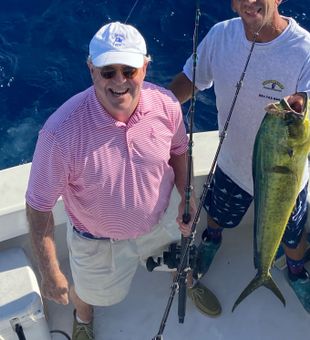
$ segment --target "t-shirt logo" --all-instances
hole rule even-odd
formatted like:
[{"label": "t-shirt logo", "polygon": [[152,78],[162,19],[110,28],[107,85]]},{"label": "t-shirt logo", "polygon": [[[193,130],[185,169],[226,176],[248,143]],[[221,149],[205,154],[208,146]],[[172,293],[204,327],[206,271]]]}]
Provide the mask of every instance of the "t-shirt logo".
[{"label": "t-shirt logo", "polygon": [[262,83],[263,87],[263,88],[274,91],[280,92],[284,89],[284,85],[279,82],[280,81],[274,80],[267,80]]}]

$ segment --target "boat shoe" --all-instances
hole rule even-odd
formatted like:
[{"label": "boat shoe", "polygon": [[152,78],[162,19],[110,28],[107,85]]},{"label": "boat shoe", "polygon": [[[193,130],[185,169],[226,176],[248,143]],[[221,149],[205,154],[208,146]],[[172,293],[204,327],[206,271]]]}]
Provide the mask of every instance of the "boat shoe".
[{"label": "boat shoe", "polygon": [[93,340],[95,339],[93,329],[93,324],[92,320],[89,324],[79,323],[76,319],[76,310],[74,310],[74,318],[72,336],[72,340]]},{"label": "boat shoe", "polygon": [[187,289],[188,296],[192,299],[193,302],[200,312],[206,315],[211,316],[216,316],[220,315],[221,311],[221,306],[216,296],[205,286],[200,282],[199,281],[192,287]]},{"label": "boat shoe", "polygon": [[193,271],[193,276],[195,279],[199,279],[203,277],[205,275],[209,268],[212,262],[215,255],[221,244],[221,242],[215,243],[211,241],[207,240],[206,241],[202,240],[198,247],[197,254],[197,260],[196,265]]},{"label": "boat shoe", "polygon": [[310,276],[308,272],[304,269],[302,273],[302,274],[297,276],[289,272],[288,275],[288,281],[298,298],[301,303],[307,312],[310,313]]}]

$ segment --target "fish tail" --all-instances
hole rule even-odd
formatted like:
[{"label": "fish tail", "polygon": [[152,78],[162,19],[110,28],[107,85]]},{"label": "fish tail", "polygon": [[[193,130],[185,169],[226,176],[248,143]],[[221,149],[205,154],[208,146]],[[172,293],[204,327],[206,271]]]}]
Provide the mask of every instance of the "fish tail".
[{"label": "fish tail", "polygon": [[235,309],[240,303],[243,300],[255,290],[261,286],[264,286],[272,291],[280,300],[283,304],[285,307],[286,303],[286,302],[281,292],[276,284],[273,280],[271,276],[272,275],[268,275],[267,279],[262,277],[263,276],[256,276],[248,285],[243,291],[240,295],[236,301],[233,306],[232,311],[232,313]]},{"label": "fish tail", "polygon": [[265,281],[264,286],[272,291],[278,298],[282,303],[284,307],[286,306],[286,302],[285,299],[282,294],[280,290],[276,284],[273,280],[271,276],[269,276],[267,281]]}]

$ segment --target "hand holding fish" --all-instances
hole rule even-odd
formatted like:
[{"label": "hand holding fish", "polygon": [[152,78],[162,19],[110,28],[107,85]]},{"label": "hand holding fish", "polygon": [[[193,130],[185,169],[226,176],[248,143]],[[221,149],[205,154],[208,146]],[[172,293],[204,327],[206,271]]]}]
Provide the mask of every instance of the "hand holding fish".
[{"label": "hand holding fish", "polygon": [[285,97],[286,100],[292,109],[297,112],[301,113],[305,104],[305,97],[303,96],[299,93],[295,93],[295,94]]}]

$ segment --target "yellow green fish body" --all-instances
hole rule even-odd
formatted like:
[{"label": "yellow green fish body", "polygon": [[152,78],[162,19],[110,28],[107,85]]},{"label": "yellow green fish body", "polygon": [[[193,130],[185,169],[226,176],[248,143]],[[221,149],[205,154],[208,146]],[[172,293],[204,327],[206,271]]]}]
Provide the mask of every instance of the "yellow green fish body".
[{"label": "yellow green fish body", "polygon": [[241,294],[235,303],[233,309],[247,296],[258,287],[263,285],[272,290],[285,306],[285,300],[271,277],[270,270],[290,216],[301,188],[303,174],[310,146],[309,105],[306,95],[302,93],[306,102],[301,113],[294,111],[289,105],[285,99],[267,106],[266,113],[256,137],[253,155],[254,208],[254,232],[255,236],[254,247],[254,261],[258,273]]}]

